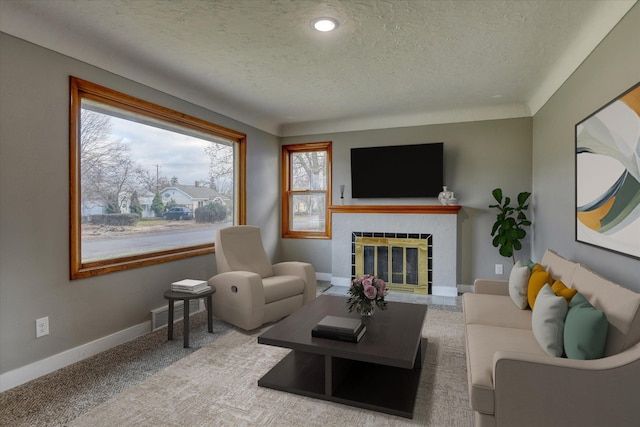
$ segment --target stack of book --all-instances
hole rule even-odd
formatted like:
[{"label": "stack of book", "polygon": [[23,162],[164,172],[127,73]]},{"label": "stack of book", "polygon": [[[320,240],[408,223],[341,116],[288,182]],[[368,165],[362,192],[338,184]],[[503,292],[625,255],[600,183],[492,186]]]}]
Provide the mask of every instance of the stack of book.
[{"label": "stack of book", "polygon": [[177,282],[173,282],[171,285],[171,290],[175,292],[182,292],[198,294],[211,290],[207,282],[202,280],[184,279]]},{"label": "stack of book", "polygon": [[366,326],[362,323],[360,319],[334,316],[325,316],[312,330],[312,336],[315,337],[332,339],[356,343],[359,342],[366,331]]}]

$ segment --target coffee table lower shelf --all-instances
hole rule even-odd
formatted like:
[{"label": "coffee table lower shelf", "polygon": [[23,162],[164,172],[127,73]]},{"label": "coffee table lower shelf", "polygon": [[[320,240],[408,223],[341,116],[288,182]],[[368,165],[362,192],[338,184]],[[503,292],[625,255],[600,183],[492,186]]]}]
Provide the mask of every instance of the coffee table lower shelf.
[{"label": "coffee table lower shelf", "polygon": [[292,351],[258,381],[259,386],[348,405],[412,419],[417,391],[419,385],[423,358],[426,353],[427,339],[422,338],[413,368],[409,369],[357,361],[335,357],[296,351]]}]

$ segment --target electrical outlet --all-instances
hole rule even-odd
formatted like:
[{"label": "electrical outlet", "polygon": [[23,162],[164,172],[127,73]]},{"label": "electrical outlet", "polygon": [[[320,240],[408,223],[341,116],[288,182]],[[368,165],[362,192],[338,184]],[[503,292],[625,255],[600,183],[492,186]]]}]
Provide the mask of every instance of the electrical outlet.
[{"label": "electrical outlet", "polygon": [[36,338],[37,338],[48,335],[49,333],[49,319],[48,317],[44,317],[42,318],[36,319]]},{"label": "electrical outlet", "polygon": [[502,275],[503,273],[503,264],[495,264],[495,274],[498,275]]}]

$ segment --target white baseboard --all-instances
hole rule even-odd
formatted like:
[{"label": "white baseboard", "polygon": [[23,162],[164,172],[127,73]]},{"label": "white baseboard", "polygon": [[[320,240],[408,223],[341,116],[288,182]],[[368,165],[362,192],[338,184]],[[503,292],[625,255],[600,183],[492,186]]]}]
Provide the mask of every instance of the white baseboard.
[{"label": "white baseboard", "polygon": [[457,287],[459,293],[473,293],[474,291],[474,289],[473,285],[458,284]]},{"label": "white baseboard", "polygon": [[332,280],[332,276],[331,273],[326,273],[316,272],[316,279],[319,280],[326,281],[330,281]]},{"label": "white baseboard", "polygon": [[456,297],[458,292],[457,287],[441,286],[432,286],[432,294],[435,296]]},{"label": "white baseboard", "polygon": [[[458,294],[458,287],[432,286],[432,295],[437,296],[456,297]],[[342,277],[332,276],[331,281],[332,285],[337,286],[350,286],[351,282],[351,279]]]},{"label": "white baseboard", "polygon": [[151,332],[151,322],[147,321],[126,329],[60,353],[0,375],[0,393],[37,378],[50,373],[104,351]]},{"label": "white baseboard", "polygon": [[339,277],[335,276],[331,276],[331,281],[332,285],[337,286],[350,286],[351,284],[351,278]]}]

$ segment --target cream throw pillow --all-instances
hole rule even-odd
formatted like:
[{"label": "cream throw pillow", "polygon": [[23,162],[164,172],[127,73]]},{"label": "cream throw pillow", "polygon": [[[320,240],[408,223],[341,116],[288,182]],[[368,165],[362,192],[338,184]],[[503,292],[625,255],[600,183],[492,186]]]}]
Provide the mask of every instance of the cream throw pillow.
[{"label": "cream throw pillow", "polygon": [[528,306],[528,294],[527,289],[530,276],[530,271],[527,266],[523,265],[521,261],[517,261],[512,270],[509,279],[509,294],[515,305],[521,309],[526,309]]},{"label": "cream throw pillow", "polygon": [[532,317],[532,329],[535,337],[539,344],[548,355],[556,357],[562,357],[564,350],[564,325],[568,309],[568,305],[565,298],[558,295],[557,297],[549,285],[545,284],[538,293],[533,310]]}]

